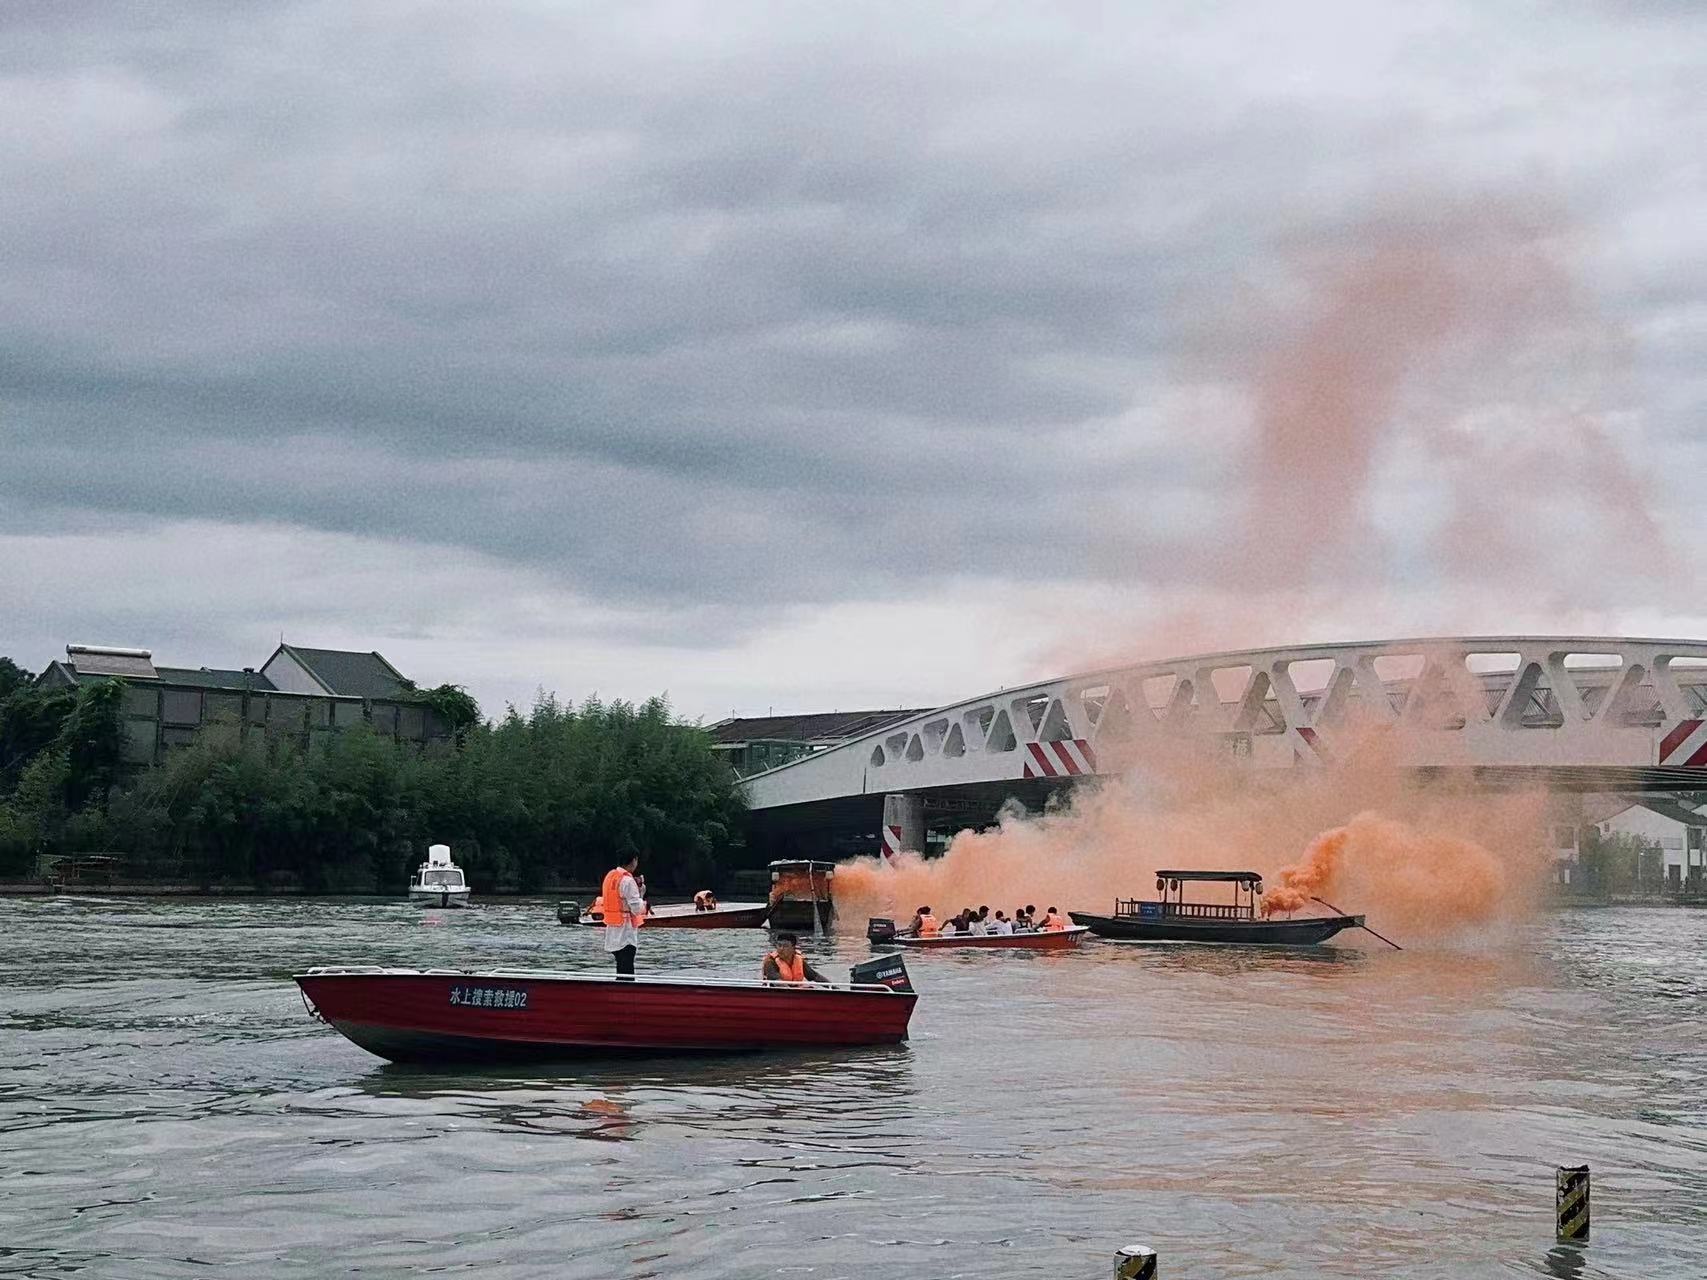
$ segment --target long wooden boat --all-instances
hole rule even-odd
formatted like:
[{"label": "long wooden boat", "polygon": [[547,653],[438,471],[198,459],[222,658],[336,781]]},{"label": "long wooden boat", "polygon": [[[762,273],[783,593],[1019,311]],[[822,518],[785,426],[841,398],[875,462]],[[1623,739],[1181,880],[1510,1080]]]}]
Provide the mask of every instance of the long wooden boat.
[{"label": "long wooden boat", "polygon": [[922,937],[909,934],[898,934],[892,941],[897,945],[918,950],[960,949],[1056,951],[1075,948],[1090,929],[1076,924],[1068,928],[995,935],[979,935],[959,934]]},{"label": "long wooden boat", "polygon": [[916,999],[898,954],[856,965],[850,985],[795,986],[752,980],[644,976],[626,980],[602,974],[497,969],[472,972],[373,968],[315,968],[295,976],[309,1011],[371,1054],[397,1062],[578,1058],[630,1054],[728,1052],[893,1044],[905,1039]]},{"label": "long wooden boat", "polygon": [[[1076,924],[1084,925],[1100,937],[1120,941],[1149,942],[1188,942],[1255,945],[1318,945],[1345,929],[1363,927],[1363,915],[1338,915],[1277,919],[1259,915],[1258,906],[1262,893],[1261,875],[1248,871],[1157,870],[1156,874],[1160,900],[1117,899],[1112,916],[1072,910],[1069,914]],[[1185,902],[1185,885],[1219,882],[1233,886],[1231,903]]]},{"label": "long wooden boat", "polygon": [[1166,917],[1148,918],[1125,914],[1106,916],[1072,910],[1071,917],[1101,938],[1119,941],[1156,942],[1184,942],[1269,945],[1318,945],[1345,929],[1363,926],[1363,915],[1310,917],[1280,920],[1213,920]]},{"label": "long wooden boat", "polygon": [[[666,906],[648,911],[643,928],[678,928],[701,929],[734,928],[758,928],[764,925],[770,909],[767,903],[726,903],[708,911],[698,911],[691,904]],[[578,924],[603,927],[602,917],[598,912],[582,913]]]}]

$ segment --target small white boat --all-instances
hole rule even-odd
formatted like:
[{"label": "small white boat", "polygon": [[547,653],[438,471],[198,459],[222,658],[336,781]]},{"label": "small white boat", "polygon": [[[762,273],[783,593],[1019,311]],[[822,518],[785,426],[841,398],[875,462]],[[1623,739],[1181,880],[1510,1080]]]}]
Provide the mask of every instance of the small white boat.
[{"label": "small white boat", "polygon": [[459,908],[469,906],[471,892],[462,870],[451,861],[449,845],[435,844],[428,848],[428,860],[420,865],[410,883],[408,892],[410,900],[425,906]]}]

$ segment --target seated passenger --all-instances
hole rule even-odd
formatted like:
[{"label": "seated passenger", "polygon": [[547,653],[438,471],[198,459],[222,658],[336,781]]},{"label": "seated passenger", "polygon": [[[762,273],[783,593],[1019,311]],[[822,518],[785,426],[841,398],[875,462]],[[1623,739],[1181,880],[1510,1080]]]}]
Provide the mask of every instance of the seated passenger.
[{"label": "seated passenger", "polygon": [[1000,935],[1011,935],[1013,931],[1013,924],[1002,911],[996,911],[994,920],[989,928],[992,933]]},{"label": "seated passenger", "polygon": [[1047,911],[1041,926],[1044,931],[1055,931],[1066,930],[1069,926],[1069,922],[1058,912],[1056,907],[1050,906]]},{"label": "seated passenger", "polygon": [[989,931],[980,916],[974,914],[967,918],[967,932],[974,936],[985,936]]},{"label": "seated passenger", "polygon": [[695,893],[693,901],[696,912],[700,912],[716,910],[718,905],[717,900],[712,891],[706,889]]},{"label": "seated passenger", "polygon": [[809,983],[827,984],[828,980],[812,966],[798,950],[798,937],[795,933],[784,932],[776,935],[776,948],[763,959],[762,976],[765,981],[797,985]]},{"label": "seated passenger", "polygon": [[920,908],[913,923],[912,931],[915,936],[922,937],[930,937],[937,936],[941,929],[936,919],[931,913],[931,908],[927,905]]}]

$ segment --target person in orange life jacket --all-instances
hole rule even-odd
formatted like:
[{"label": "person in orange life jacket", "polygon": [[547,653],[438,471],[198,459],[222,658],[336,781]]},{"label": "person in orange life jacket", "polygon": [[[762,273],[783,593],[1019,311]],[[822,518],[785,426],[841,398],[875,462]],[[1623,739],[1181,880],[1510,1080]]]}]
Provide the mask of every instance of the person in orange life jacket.
[{"label": "person in orange life jacket", "polygon": [[635,853],[605,875],[600,897],[604,905],[603,920],[605,926],[604,948],[614,958],[618,978],[631,978],[633,974],[640,927],[648,913],[643,894],[643,883],[636,875],[639,858]]},{"label": "person in orange life jacket", "polygon": [[718,905],[715,895],[709,889],[696,892],[693,901],[696,912],[716,910]]},{"label": "person in orange life jacket", "polygon": [[763,959],[762,976],[765,981],[801,985],[809,982],[827,984],[828,980],[807,961],[797,948],[798,940],[797,935],[787,932],[776,934],[776,948]]},{"label": "person in orange life jacket", "polygon": [[929,905],[919,907],[912,923],[911,932],[914,936],[923,937],[936,936],[940,931],[940,925],[932,914]]},{"label": "person in orange life jacket", "polygon": [[1044,931],[1058,931],[1067,929],[1069,925],[1067,920],[1059,914],[1056,907],[1050,906],[1047,911],[1041,926]]}]

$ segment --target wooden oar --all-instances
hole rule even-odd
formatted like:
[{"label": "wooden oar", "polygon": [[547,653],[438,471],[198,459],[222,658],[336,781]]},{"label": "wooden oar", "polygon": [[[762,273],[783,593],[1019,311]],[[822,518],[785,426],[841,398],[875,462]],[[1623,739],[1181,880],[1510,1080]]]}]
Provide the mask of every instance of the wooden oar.
[{"label": "wooden oar", "polygon": [[[1358,925],[1363,929],[1395,949],[1404,950],[1401,946],[1366,925]],[[1344,916],[1348,914],[1333,904],[1318,897],[1312,897],[1312,900],[1322,904],[1339,915]]]}]

